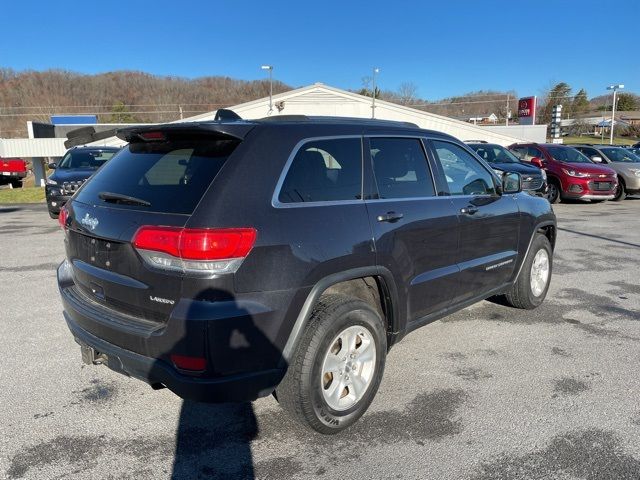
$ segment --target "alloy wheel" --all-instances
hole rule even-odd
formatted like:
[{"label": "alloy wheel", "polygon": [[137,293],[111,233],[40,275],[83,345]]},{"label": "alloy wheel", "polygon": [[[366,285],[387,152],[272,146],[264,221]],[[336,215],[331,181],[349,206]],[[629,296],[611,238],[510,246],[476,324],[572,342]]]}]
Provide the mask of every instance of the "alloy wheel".
[{"label": "alloy wheel", "polygon": [[372,334],[365,326],[350,326],[338,334],[330,344],[323,361],[320,380],[323,397],[329,407],[337,411],[343,411],[352,407],[362,399],[369,387],[374,377],[376,360],[376,345]]}]

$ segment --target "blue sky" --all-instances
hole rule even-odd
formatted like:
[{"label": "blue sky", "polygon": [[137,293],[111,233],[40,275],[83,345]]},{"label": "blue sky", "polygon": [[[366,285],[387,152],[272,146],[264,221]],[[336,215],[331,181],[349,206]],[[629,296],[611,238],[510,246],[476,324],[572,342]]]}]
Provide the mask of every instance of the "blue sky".
[{"label": "blue sky", "polygon": [[378,83],[382,89],[394,90],[404,82],[416,83],[420,97],[431,100],[483,89],[514,89],[521,95],[538,94],[553,81],[566,81],[576,90],[584,86],[590,97],[606,93],[606,84],[625,83],[627,91],[640,92],[639,30],[640,0],[618,0],[614,2],[565,0],[399,1],[241,1],[219,0],[199,1],[129,0],[69,2],[33,1],[5,2],[0,9],[0,66],[18,70],[60,68],[87,74],[126,69],[191,78],[208,75],[224,75],[245,80],[266,78],[259,65],[274,64],[274,77],[295,87],[319,81],[341,88],[361,88],[363,77],[371,74],[372,66],[380,67]]}]

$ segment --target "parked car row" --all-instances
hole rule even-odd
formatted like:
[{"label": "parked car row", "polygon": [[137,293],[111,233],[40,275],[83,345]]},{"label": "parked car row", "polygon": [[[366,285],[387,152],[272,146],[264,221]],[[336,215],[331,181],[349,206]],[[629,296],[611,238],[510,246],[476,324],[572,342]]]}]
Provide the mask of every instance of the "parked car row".
[{"label": "parked car row", "polygon": [[640,193],[640,158],[630,150],[623,147],[607,145],[567,145],[528,143],[518,143],[508,147],[523,161],[535,165],[546,171],[548,185],[546,197],[552,204],[564,199],[590,200],[594,203],[609,200],[623,200],[627,195]]}]

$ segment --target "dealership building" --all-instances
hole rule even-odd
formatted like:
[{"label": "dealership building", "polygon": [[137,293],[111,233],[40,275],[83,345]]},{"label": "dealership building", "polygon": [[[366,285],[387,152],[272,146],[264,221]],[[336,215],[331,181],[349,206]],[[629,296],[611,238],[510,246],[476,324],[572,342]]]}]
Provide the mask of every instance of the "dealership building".
[{"label": "dealership building", "polygon": [[[413,123],[421,128],[447,133],[461,140],[480,140],[505,146],[516,142],[533,141],[545,141],[547,125],[479,126],[463,121],[401,105],[365,96],[319,83],[308,86],[241,104],[228,108],[244,119],[254,119],[287,115],[328,116],[366,118],[373,118]],[[73,125],[60,126],[28,122],[29,139],[0,139],[0,157],[10,157],[32,158],[37,184],[44,184],[44,160],[62,157],[66,150],[65,145],[66,135]],[[217,111],[213,111],[173,122],[213,121]],[[92,145],[118,146],[125,143],[115,136],[111,136],[92,143]],[[96,131],[115,128],[113,124],[94,125]],[[88,125],[77,125],[78,129]]]}]

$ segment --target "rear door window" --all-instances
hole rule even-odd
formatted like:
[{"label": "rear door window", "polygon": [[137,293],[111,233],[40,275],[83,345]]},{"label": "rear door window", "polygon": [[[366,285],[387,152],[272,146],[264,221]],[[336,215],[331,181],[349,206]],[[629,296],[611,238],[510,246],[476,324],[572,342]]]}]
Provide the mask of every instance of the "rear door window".
[{"label": "rear door window", "polygon": [[421,140],[413,138],[371,138],[370,141],[373,166],[379,197],[383,199],[428,197],[435,196],[435,190],[431,174]]},{"label": "rear door window", "polygon": [[184,214],[191,214],[216,175],[239,143],[237,140],[208,138],[157,142],[140,142],[130,143],[116,156],[97,172],[78,194],[77,200],[84,203],[103,204],[100,194],[105,192],[132,197],[149,203],[149,206],[115,203],[108,203],[124,208],[143,209],[147,211]]},{"label": "rear door window", "polygon": [[279,203],[298,203],[357,200],[362,199],[362,138],[336,138],[315,140],[308,142],[298,149],[287,172],[278,195]]}]

